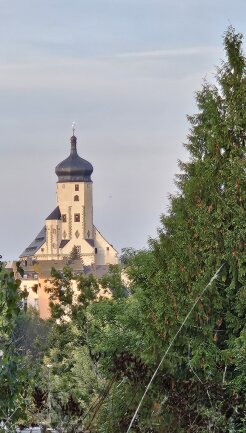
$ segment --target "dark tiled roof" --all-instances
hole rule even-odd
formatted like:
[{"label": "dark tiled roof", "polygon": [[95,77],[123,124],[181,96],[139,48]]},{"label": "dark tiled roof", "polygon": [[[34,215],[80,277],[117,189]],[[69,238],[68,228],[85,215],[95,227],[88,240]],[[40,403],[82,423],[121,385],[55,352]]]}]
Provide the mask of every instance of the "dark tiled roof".
[{"label": "dark tiled roof", "polygon": [[59,207],[58,205],[46,219],[47,220],[60,220],[61,216],[61,213]]},{"label": "dark tiled roof", "polygon": [[108,273],[109,269],[109,265],[92,265],[87,266],[84,266],[84,273],[87,274],[94,274],[98,277],[100,278],[101,277],[107,273]]},{"label": "dark tiled roof", "polygon": [[33,256],[44,243],[45,243],[46,239],[46,231],[45,227],[43,227],[34,240],[23,252],[20,256],[20,257],[24,257]]},{"label": "dark tiled roof", "polygon": [[87,244],[88,242],[90,246],[94,247],[94,243],[95,245],[94,240],[95,239],[85,239],[87,242]]},{"label": "dark tiled roof", "polygon": [[77,153],[76,142],[78,141],[74,135],[71,138],[71,152],[68,158],[67,158],[59,164],[57,166],[55,170],[58,177],[58,182],[91,182],[91,175],[93,171],[93,166],[87,161],[81,158]]},{"label": "dark tiled roof", "polygon": [[70,240],[61,240],[59,247],[60,248],[64,248],[66,245]]}]

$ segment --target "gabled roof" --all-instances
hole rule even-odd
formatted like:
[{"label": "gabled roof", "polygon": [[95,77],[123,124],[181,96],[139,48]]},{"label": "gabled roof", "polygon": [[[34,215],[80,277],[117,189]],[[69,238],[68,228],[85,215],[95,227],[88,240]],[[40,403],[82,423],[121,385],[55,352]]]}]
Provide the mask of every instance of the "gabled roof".
[{"label": "gabled roof", "polygon": [[118,255],[118,251],[114,248],[112,244],[109,243],[106,239],[97,228],[95,225],[93,226],[95,231],[99,233],[99,234],[108,244]]},{"label": "gabled roof", "polygon": [[20,256],[20,257],[24,257],[33,256],[45,242],[46,240],[46,229],[47,228],[43,227],[34,240],[23,252]]},{"label": "gabled roof", "polygon": [[58,205],[46,219],[47,220],[60,220],[61,216],[61,213],[59,207]]}]

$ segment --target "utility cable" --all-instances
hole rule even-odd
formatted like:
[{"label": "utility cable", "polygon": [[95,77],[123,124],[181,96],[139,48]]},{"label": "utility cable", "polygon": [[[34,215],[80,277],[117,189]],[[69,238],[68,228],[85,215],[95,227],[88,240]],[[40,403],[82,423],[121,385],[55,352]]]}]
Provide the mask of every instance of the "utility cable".
[{"label": "utility cable", "polygon": [[151,385],[161,366],[169,351],[176,339],[179,334],[193,311],[195,307],[200,300],[207,289],[213,282],[218,276],[220,272],[224,266],[224,264],[222,264],[222,265],[215,273],[209,282],[202,291],[193,304],[190,310],[186,316],[183,322],[174,336],[164,354],[156,369],[151,378],[146,388],[134,414],[127,430],[126,433],[130,433],[130,430],[136,418],[144,399]]}]

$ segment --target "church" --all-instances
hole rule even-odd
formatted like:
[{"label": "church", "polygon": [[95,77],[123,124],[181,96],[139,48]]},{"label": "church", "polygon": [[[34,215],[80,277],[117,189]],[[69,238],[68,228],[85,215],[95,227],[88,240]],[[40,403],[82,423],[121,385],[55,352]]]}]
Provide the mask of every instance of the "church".
[{"label": "church", "polygon": [[119,263],[118,251],[105,238],[95,226],[93,222],[93,183],[91,178],[93,170],[92,164],[79,156],[77,152],[77,139],[74,133],[71,138],[71,146],[70,155],[56,166],[55,171],[57,176],[56,191],[56,207],[47,217],[42,228],[30,245],[26,247],[20,256],[20,262],[24,272],[21,283],[21,289],[27,292],[26,305],[34,307],[38,310],[42,318],[49,318],[49,300],[46,291],[46,284],[49,279],[52,267],[60,271],[68,264],[75,273],[92,273],[98,278],[108,272],[109,265],[115,265]]},{"label": "church", "polygon": [[56,207],[45,220],[44,226],[33,241],[23,252],[20,256],[21,261],[25,263],[36,261],[56,261],[68,259],[73,251],[76,249],[79,258],[81,258],[84,266],[100,266],[118,263],[118,254],[116,250],[105,238],[93,224],[93,184],[91,177],[93,170],[91,163],[80,157],[77,152],[77,139],[73,132],[71,139],[71,150],[70,154],[67,158],[57,165],[55,171],[58,178],[56,186]]}]

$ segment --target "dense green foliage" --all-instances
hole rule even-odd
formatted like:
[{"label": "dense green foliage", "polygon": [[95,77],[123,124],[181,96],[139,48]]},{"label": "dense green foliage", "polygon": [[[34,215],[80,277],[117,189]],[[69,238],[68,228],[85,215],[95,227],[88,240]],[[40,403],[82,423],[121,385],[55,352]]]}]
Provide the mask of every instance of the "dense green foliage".
[{"label": "dense green foliage", "polygon": [[[130,433],[219,433],[246,432],[246,253],[245,249],[246,229],[246,173],[245,156],[246,96],[245,59],[242,52],[242,36],[229,27],[224,38],[226,60],[217,71],[215,86],[204,83],[202,90],[196,95],[198,113],[189,117],[190,130],[186,146],[190,161],[180,164],[181,173],[177,177],[178,193],[170,198],[169,213],[162,216],[157,238],[150,240],[148,251],[125,249],[122,258],[123,270],[118,266],[111,266],[108,273],[98,282],[93,275],[73,275],[69,266],[61,272],[53,271],[50,292],[52,319],[47,329],[44,323],[33,316],[21,316],[16,320],[17,283],[2,274],[1,299],[2,322],[1,337],[4,345],[14,335],[24,334],[34,318],[39,324],[43,339],[33,329],[30,339],[26,341],[25,353],[33,362],[36,380],[29,383],[29,409],[37,419],[52,423],[59,432],[126,433],[135,410],[152,375],[192,306],[217,271],[221,268],[217,277],[204,293],[170,349],[142,405]],[[21,379],[14,388],[15,398],[22,394],[23,386]],[[101,298],[99,288],[112,291],[111,299]],[[13,293],[6,302],[6,293]],[[48,330],[52,324],[50,335],[47,340]],[[18,354],[18,345],[14,346]]]},{"label": "dense green foliage", "polygon": [[3,265],[0,261],[0,351],[1,349],[0,358],[0,419],[3,423],[3,427],[8,428],[10,432],[14,427],[15,420],[19,418],[22,412],[25,412],[26,406],[26,399],[27,395],[26,391],[28,380],[28,371],[23,356],[16,352],[16,341],[14,335],[15,324],[20,310],[20,305],[22,297],[19,289],[20,281],[14,279],[14,275],[5,270]]},{"label": "dense green foliage", "polygon": [[[15,278],[13,273],[6,271],[3,263],[0,262],[0,353],[0,420],[3,431],[16,432],[16,424],[21,425],[26,425],[33,422],[37,422],[36,394],[38,393],[38,383],[41,378],[39,374],[40,365],[49,346],[47,338],[50,328],[50,323],[41,319],[35,310],[24,311],[22,308],[22,301],[26,294],[20,291],[20,280]],[[22,270],[18,267],[18,272],[22,275]]]},{"label": "dense green foliage", "polygon": [[242,53],[242,37],[229,28],[224,39],[227,60],[217,72],[217,85],[204,84],[202,90],[197,93],[198,114],[188,117],[191,127],[186,147],[190,157],[189,162],[180,164],[181,174],[177,176],[178,193],[170,199],[169,214],[162,217],[158,238],[150,241],[150,251],[133,254],[126,260],[132,295],[128,300],[104,301],[104,305],[91,306],[99,332],[92,334],[99,354],[104,353],[102,364],[108,374],[117,371],[118,380],[123,379],[122,394],[129,397],[114,399],[115,423],[110,419],[107,432],[120,432],[124,430],[128,415],[132,413],[143,392],[147,377],[152,373],[193,303],[217,269],[223,265],[222,272],[200,302],[170,351],[137,419],[134,431],[148,431],[148,426],[155,431],[185,432],[210,431],[216,432],[235,431],[245,431],[245,405],[246,351],[245,328],[246,298],[245,275],[246,268],[245,251],[246,223],[245,214],[246,183],[245,176],[246,81],[245,76],[245,59]]}]

